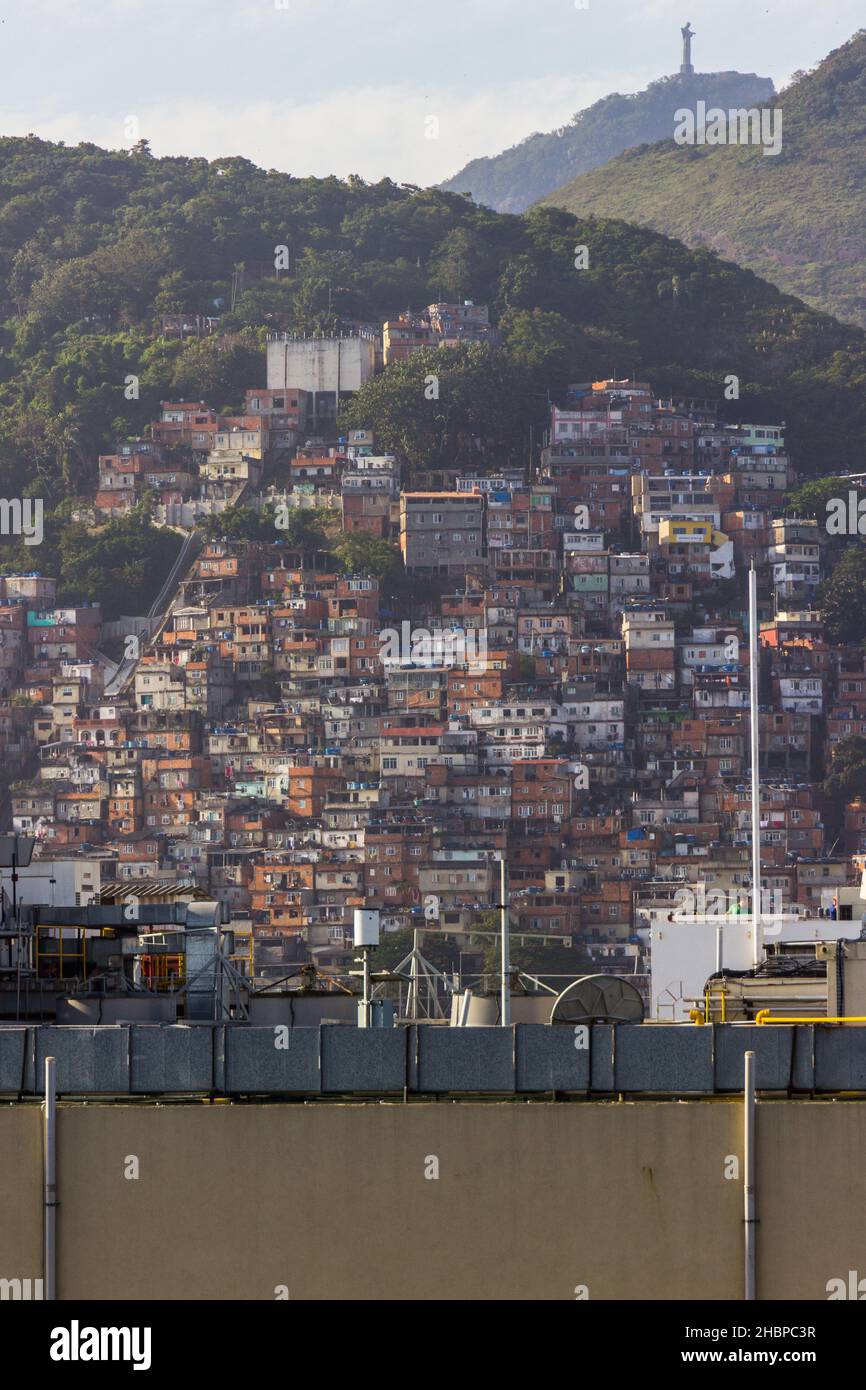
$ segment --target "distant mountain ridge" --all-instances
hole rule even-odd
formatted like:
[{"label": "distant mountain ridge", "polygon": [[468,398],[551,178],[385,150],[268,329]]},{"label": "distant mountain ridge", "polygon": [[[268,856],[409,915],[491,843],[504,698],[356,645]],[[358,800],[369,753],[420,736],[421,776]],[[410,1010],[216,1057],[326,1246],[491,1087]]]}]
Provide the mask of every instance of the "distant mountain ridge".
[{"label": "distant mountain ridge", "polygon": [[676,145],[672,140],[623,154],[606,165],[585,173],[540,201],[586,216],[592,214],[623,219],[679,239],[691,247],[706,246],[840,320],[866,327],[866,31],[860,31],[847,43],[830,54],[812,73],[802,75],[773,101],[783,115],[783,146],[777,158],[766,158],[758,146]]},{"label": "distant mountain ridge", "polygon": [[475,202],[501,212],[518,213],[575,178],[615,158],[628,148],[667,139],[674,130],[674,114],[680,107],[693,107],[699,99],[725,108],[747,106],[772,100],[776,91],[770,78],[733,71],[690,75],[677,74],[659,79],[635,95],[610,94],[574,116],[568,125],[547,134],[533,134],[519,144],[494,157],[476,159],[439,187],[446,191],[472,194]]}]

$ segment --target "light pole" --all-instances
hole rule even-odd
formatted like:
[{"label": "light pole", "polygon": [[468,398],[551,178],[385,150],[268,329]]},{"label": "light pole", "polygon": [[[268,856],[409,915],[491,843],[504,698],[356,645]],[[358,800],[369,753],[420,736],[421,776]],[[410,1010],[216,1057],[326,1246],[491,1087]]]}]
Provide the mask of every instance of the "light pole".
[{"label": "light pole", "polygon": [[501,949],[501,1026],[509,1027],[511,1022],[509,932],[507,890],[507,864],[504,848],[500,860],[500,915]]}]

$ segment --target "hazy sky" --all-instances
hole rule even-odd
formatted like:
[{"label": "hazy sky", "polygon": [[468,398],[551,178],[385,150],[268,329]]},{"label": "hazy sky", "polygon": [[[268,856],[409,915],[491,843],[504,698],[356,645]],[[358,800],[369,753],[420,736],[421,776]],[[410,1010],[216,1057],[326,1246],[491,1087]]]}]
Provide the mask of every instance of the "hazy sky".
[{"label": "hazy sky", "polygon": [[295,174],[361,174],[429,185],[456,172],[471,157],[498,152],[531,132],[560,126],[577,110],[612,91],[632,92],[680,66],[680,27],[689,19],[697,33],[693,55],[696,69],[755,71],[782,86],[795,69],[812,67],[866,22],[862,0],[587,0],[517,0],[22,0],[0,18],[3,81],[0,93],[0,132],[121,147],[132,143],[137,129],[157,154],[237,155]]}]

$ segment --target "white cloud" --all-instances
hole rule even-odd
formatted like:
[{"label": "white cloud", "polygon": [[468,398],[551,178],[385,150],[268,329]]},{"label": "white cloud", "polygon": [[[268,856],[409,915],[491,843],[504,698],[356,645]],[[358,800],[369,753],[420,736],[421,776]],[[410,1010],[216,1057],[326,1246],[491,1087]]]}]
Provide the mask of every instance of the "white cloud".
[{"label": "white cloud", "polygon": [[[417,84],[384,86],[369,85],[317,94],[306,99],[274,101],[245,99],[243,89],[219,101],[189,100],[150,106],[131,95],[128,108],[109,118],[82,111],[63,112],[43,119],[0,110],[0,127],[7,134],[35,133],[43,138],[76,143],[85,139],[113,149],[132,143],[124,126],[127,116],[137,116],[141,136],[149,140],[155,154],[216,157],[240,154],[259,164],[299,175],[358,174],[371,180],[386,176],[425,185],[447,178],[473,157],[499,152],[535,130],[550,130],[568,120],[574,111],[604,95],[617,83],[611,74],[580,83],[569,80],[518,82],[466,95],[440,90],[423,93]],[[438,139],[425,138],[430,116],[438,119]]]},{"label": "white cloud", "polygon": [[[403,0],[290,0],[281,12],[273,0],[31,0],[10,7],[1,31],[9,57],[4,74],[0,133],[35,133],[74,144],[84,139],[114,147],[125,144],[124,118],[136,113],[156,153],[216,156],[237,153],[270,167],[321,175],[355,173],[428,184],[450,176],[475,156],[497,153],[532,133],[556,128],[577,110],[612,91],[633,92],[678,67],[685,0],[590,0],[587,11],[576,10],[574,0]],[[756,8],[753,0],[728,0],[722,7],[697,0],[690,11],[697,34],[694,55],[698,70],[734,68],[780,76],[814,64],[861,23],[862,0],[835,0],[828,7],[809,0],[775,0]],[[425,116],[439,117],[439,140],[424,140]]]},{"label": "white cloud", "polygon": [[[92,39],[93,30],[104,34],[109,27],[114,28],[143,18],[152,7],[150,0],[28,0],[26,22],[31,31],[40,32],[43,36],[54,31],[88,31]],[[21,21],[22,17],[15,15],[16,20]]]}]

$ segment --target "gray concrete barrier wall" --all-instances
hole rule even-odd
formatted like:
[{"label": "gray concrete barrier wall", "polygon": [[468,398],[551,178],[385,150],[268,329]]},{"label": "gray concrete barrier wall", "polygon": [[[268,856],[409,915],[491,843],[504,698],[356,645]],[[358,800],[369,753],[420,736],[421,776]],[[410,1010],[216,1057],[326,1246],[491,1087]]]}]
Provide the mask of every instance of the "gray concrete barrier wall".
[{"label": "gray concrete barrier wall", "polygon": [[206,1094],[278,1096],[436,1094],[526,1096],[544,1094],[701,1096],[742,1091],[744,1051],[755,1051],[758,1091],[795,1095],[846,1092],[866,1094],[866,1028],[825,1025],[767,1026],[725,1025],[673,1027],[599,1024],[591,1028],[518,1024],[506,1029],[417,1026],[366,1030],[337,1025],[314,1027],[136,1023],[104,1026],[8,1025],[0,1026],[0,1096],[40,1095],[46,1055],[57,1059],[57,1091],[62,1095],[111,1095]]}]

